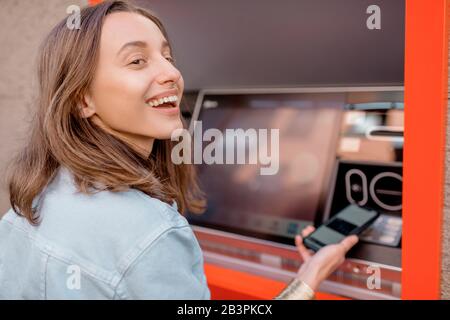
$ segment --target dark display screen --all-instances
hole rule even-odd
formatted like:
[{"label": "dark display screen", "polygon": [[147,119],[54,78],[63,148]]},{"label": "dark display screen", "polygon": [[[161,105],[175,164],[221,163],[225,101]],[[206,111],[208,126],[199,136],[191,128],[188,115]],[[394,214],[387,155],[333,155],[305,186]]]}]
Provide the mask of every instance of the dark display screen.
[{"label": "dark display screen", "polygon": [[[314,223],[318,213],[322,212],[334,164],[337,140],[344,103],[345,95],[341,93],[293,93],[289,94],[212,95],[205,95],[201,112],[197,120],[201,121],[202,132],[214,127],[224,134],[222,143],[224,156],[229,151],[226,146],[233,146],[234,154],[245,151],[248,160],[252,151],[251,145],[261,142],[248,140],[240,143],[233,143],[225,133],[229,129],[255,129],[258,133],[266,129],[269,137],[272,129],[279,129],[279,156],[277,173],[272,175],[261,175],[261,168],[269,166],[260,163],[252,164],[197,164],[201,187],[206,193],[208,204],[206,212],[200,215],[188,214],[188,219],[194,224],[261,238],[291,243],[293,238],[305,225]],[[277,148],[271,148],[272,140],[269,144],[269,151],[275,152]],[[202,142],[203,149],[211,142]]]}]

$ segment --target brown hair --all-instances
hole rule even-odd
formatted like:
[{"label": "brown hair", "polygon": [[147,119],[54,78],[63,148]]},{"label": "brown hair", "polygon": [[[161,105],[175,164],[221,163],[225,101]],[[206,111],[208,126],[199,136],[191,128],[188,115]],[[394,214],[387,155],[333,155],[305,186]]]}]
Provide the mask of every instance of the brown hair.
[{"label": "brown hair", "polygon": [[72,172],[76,185],[81,192],[88,193],[104,190],[119,191],[134,188],[167,203],[177,202],[180,212],[190,211],[198,213],[204,210],[205,201],[197,183],[193,167],[187,164],[175,165],[171,160],[170,155],[174,142],[167,140],[155,140],[152,151],[149,157],[144,156],[125,142],[106,132],[90,120],[83,117],[78,107],[93,78],[99,51],[99,44],[103,23],[107,15],[116,12],[131,12],[140,14],[152,20],[159,28],[170,45],[167,33],[160,20],[151,12],[123,1],[106,1],[94,6],[83,8],[80,12],[80,29],[67,28],[65,18],[55,26],[45,39],[40,48],[38,64],[38,79],[39,89],[36,114],[33,120],[30,141],[15,160],[9,183],[10,200],[13,210],[34,225],[38,224],[37,207],[33,201],[52,179],[60,166],[64,166]]}]

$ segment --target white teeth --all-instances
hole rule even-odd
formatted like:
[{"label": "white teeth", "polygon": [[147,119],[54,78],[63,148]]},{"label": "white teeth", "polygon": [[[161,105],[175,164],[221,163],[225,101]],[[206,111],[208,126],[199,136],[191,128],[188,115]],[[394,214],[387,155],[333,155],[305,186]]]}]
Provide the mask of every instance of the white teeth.
[{"label": "white teeth", "polygon": [[152,100],[146,103],[151,107],[155,107],[161,104],[169,102],[176,102],[178,99],[179,98],[175,95],[171,96],[170,96],[158,99]]}]

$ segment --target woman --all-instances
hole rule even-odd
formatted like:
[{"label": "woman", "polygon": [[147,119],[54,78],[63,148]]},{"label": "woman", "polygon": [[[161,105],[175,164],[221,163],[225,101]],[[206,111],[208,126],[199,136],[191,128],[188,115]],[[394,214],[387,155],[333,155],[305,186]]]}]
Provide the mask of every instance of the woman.
[{"label": "woman", "polygon": [[[189,165],[174,165],[170,160],[171,132],[182,127],[179,105],[184,87],[183,78],[175,66],[168,36],[161,22],[151,13],[120,1],[110,1],[82,9],[80,29],[68,28],[64,19],[50,32],[40,49],[38,69],[39,97],[30,142],[15,162],[9,185],[11,208],[0,222],[0,298],[37,299],[132,299],[159,298],[182,299],[209,299],[210,295],[203,269],[202,253],[188,222],[178,211],[201,212],[206,206]],[[278,298],[312,298],[314,289],[343,261],[345,253],[358,241],[356,237],[347,238],[340,244],[329,246],[312,255],[302,244],[300,235],[295,241],[304,262],[296,278]],[[304,231],[304,236],[312,231],[311,227]]]}]

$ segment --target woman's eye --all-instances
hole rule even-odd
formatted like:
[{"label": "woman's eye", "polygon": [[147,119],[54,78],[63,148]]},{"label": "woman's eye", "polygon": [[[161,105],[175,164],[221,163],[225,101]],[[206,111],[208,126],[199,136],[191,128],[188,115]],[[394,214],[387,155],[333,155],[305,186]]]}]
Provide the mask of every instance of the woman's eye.
[{"label": "woman's eye", "polygon": [[173,63],[175,62],[175,59],[169,56],[165,58],[170,62]]},{"label": "woman's eye", "polygon": [[145,59],[140,58],[138,59],[133,60],[130,64],[137,65],[142,65],[138,62],[140,61],[144,61],[145,63]]}]

